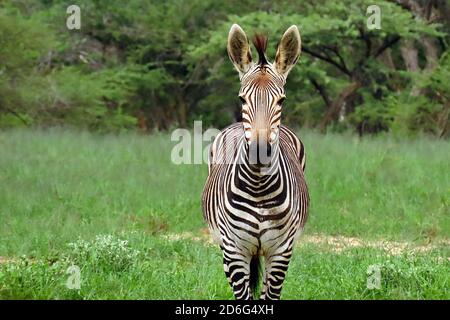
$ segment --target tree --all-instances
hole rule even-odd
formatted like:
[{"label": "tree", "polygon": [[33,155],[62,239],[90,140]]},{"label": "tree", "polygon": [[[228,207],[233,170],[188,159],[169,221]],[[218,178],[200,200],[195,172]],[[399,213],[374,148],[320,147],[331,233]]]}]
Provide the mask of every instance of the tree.
[{"label": "tree", "polygon": [[445,119],[446,102],[440,96],[431,94],[431,88],[440,88],[439,77],[434,71],[444,74],[447,63],[444,58],[449,38],[448,6],[441,1],[407,0],[377,0],[381,10],[381,30],[368,30],[366,9],[373,2],[343,0],[261,1],[251,0],[218,2],[210,0],[179,1],[171,0],[163,2],[130,0],[125,7],[120,0],[102,1],[80,0],[82,30],[68,31],[65,25],[67,3],[63,0],[20,1],[0,4],[0,58],[2,62],[0,82],[0,125],[71,125],[106,131],[132,128],[137,125],[143,130],[168,130],[175,126],[188,127],[196,120],[203,120],[205,126],[223,127],[240,118],[240,104],[237,98],[239,82],[227,57],[226,39],[231,23],[240,23],[248,33],[261,32],[270,35],[269,57],[274,57],[276,44],[283,31],[293,23],[299,26],[303,42],[303,52],[298,65],[289,77],[283,122],[295,127],[304,126],[319,127],[322,131],[354,128],[361,134],[400,128],[402,124],[412,131],[421,130],[435,134],[447,131],[447,126],[435,119]]},{"label": "tree", "polygon": [[[350,112],[359,106],[364,105],[364,97],[367,93],[376,100],[381,100],[393,89],[386,85],[387,80],[393,78],[398,70],[386,70],[380,58],[388,49],[397,47],[400,39],[420,39],[424,36],[438,36],[442,35],[433,24],[429,25],[419,20],[415,20],[411,13],[394,3],[387,1],[379,2],[382,14],[382,30],[367,30],[366,25],[366,8],[372,3],[368,1],[360,1],[357,5],[352,1],[329,2],[325,1],[318,2],[305,2],[294,10],[283,10],[287,12],[301,12],[301,14],[282,15],[274,13],[257,12],[242,16],[230,16],[223,26],[212,32],[205,43],[193,49],[191,53],[197,60],[206,59],[212,64],[219,62],[224,55],[223,45],[229,25],[235,22],[240,23],[244,28],[270,30],[271,35],[280,33],[291,24],[299,24],[302,37],[302,52],[300,72],[305,80],[301,81],[297,72],[293,83],[303,86],[302,94],[308,99],[316,93],[321,95],[325,108],[317,126],[324,132],[329,124],[338,120],[339,116],[344,117],[346,112]],[[297,95],[289,91],[288,96]],[[303,98],[297,93],[298,99]],[[217,68],[213,71],[218,72]]]},{"label": "tree", "polygon": [[54,42],[53,35],[38,18],[28,19],[24,17],[14,8],[9,7],[7,8],[0,8],[0,61],[2,61],[0,68],[0,124],[4,122],[29,124],[31,119],[26,110],[26,97],[25,86],[31,90],[36,84],[35,77],[35,70],[41,56],[44,55]]}]

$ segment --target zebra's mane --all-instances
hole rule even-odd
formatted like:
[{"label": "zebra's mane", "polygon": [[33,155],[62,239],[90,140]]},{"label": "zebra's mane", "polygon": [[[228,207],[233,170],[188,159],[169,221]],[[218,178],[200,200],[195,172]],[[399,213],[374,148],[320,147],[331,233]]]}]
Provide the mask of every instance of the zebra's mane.
[{"label": "zebra's mane", "polygon": [[268,40],[268,37],[264,35],[260,34],[255,34],[254,36],[253,43],[258,53],[259,59],[258,64],[261,65],[266,64],[268,63],[265,52],[266,52]]}]

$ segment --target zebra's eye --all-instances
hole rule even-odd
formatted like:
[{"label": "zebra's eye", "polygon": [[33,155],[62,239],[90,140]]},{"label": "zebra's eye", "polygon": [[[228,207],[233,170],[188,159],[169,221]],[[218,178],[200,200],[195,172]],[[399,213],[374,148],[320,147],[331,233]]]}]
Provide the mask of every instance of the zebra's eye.
[{"label": "zebra's eye", "polygon": [[246,101],[244,97],[240,96],[239,97],[239,98],[242,103],[242,104],[246,104]]},{"label": "zebra's eye", "polygon": [[285,100],[285,97],[283,97],[278,100],[278,105],[282,106]]}]

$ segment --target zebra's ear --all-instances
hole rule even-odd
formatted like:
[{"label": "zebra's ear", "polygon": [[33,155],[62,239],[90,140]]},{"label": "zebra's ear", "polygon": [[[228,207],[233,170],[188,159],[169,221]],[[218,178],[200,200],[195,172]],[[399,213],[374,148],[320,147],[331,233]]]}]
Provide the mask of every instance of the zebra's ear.
[{"label": "zebra's ear", "polygon": [[286,77],[291,69],[296,63],[300,55],[301,49],[301,39],[299,31],[296,25],[290,26],[283,35],[277,49],[275,60],[275,66],[278,73],[282,74]]},{"label": "zebra's ear", "polygon": [[228,39],[227,48],[229,57],[235,67],[241,76],[247,72],[250,68],[252,64],[252,58],[250,48],[250,44],[246,35],[242,28],[238,24],[233,24],[229,32]]}]

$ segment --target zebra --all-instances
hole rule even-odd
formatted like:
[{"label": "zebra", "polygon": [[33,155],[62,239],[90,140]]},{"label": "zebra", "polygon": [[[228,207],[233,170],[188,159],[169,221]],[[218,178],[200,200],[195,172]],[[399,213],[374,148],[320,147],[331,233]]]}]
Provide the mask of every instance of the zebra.
[{"label": "zebra", "polygon": [[257,64],[252,61],[250,43],[243,29],[235,23],[229,31],[227,48],[229,57],[239,74],[241,85],[239,94],[242,104],[242,121],[233,124],[222,130],[213,141],[210,148],[207,177],[202,196],[202,205],[203,215],[214,238],[222,250],[224,271],[236,299],[256,299],[262,275],[262,286],[259,299],[280,299],[282,287],[292,254],[295,241],[303,229],[307,219],[309,196],[304,174],[306,160],[304,146],[292,130],[280,123],[281,110],[285,96],[284,85],[288,74],[299,58],[301,49],[301,40],[298,28],[294,25],[287,29],[279,42],[274,63],[270,63],[266,58],[267,37],[256,34],[253,42],[259,57]]}]

